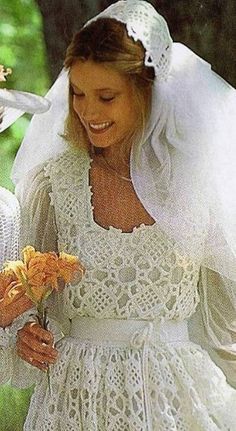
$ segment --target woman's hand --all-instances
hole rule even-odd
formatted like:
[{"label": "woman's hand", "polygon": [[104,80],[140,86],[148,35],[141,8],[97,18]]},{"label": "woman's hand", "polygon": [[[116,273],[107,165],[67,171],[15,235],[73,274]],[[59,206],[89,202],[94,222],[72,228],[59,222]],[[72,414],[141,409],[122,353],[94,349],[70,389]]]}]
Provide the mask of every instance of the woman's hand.
[{"label": "woman's hand", "polygon": [[5,305],[4,301],[0,299],[0,327],[6,328],[5,327],[10,325],[13,321],[13,320],[22,314],[26,311],[34,307],[34,305],[30,299],[24,294],[18,294],[10,304]]},{"label": "woman's hand", "polygon": [[49,365],[55,363],[57,359],[58,355],[57,351],[53,346],[54,341],[53,336],[51,332],[42,328],[40,325],[35,322],[26,323],[24,327],[18,331],[18,336],[16,346],[18,355],[25,361],[41,370],[46,371]]}]

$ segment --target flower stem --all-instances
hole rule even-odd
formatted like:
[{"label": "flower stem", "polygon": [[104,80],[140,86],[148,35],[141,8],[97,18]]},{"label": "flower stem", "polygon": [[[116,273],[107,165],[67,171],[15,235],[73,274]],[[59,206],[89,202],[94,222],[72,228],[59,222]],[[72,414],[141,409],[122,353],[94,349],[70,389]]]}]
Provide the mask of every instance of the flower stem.
[{"label": "flower stem", "polygon": [[[48,322],[49,324],[47,317],[47,309],[44,305],[42,301],[37,305],[37,309],[38,313],[37,315],[38,321],[41,327],[46,330],[48,329]],[[52,391],[50,379],[50,369],[48,364],[47,375],[47,376],[49,391],[50,395],[52,395]]]}]

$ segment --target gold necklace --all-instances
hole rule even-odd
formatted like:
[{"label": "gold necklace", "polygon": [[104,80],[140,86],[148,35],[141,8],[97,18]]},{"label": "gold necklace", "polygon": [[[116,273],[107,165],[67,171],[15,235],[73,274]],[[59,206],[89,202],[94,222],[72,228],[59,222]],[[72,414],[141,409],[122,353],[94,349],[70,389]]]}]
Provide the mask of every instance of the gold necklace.
[{"label": "gold necklace", "polygon": [[121,175],[110,165],[106,158],[102,155],[103,159],[108,167],[120,178],[126,181],[131,182],[132,182],[132,179]]}]

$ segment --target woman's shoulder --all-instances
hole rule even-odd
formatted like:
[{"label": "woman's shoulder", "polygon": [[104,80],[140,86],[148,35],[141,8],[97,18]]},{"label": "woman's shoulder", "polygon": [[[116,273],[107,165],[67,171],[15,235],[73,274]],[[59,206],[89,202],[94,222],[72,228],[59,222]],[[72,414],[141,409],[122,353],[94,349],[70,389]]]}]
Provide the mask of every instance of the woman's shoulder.
[{"label": "woman's shoulder", "polygon": [[44,162],[39,164],[30,171],[28,173],[17,185],[15,191],[16,195],[19,196],[27,194],[33,195],[38,198],[38,194],[42,195],[51,194],[52,188],[57,189],[64,184],[64,186],[73,184],[76,178],[83,177],[86,170],[89,165],[90,161],[89,155],[85,150],[69,148],[55,158],[51,158]]},{"label": "woman's shoulder", "polygon": [[52,175],[59,174],[69,175],[74,172],[80,170],[90,162],[90,158],[88,153],[85,149],[75,148],[69,148],[55,158],[50,159],[44,164],[43,169],[46,176],[51,177]]}]

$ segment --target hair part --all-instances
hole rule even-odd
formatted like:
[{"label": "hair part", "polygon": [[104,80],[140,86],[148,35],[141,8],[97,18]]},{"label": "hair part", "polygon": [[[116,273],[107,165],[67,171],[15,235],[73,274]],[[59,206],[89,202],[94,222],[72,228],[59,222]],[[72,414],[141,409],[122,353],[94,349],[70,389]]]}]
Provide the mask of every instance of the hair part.
[{"label": "hair part", "polygon": [[[67,50],[64,65],[66,69],[70,69],[77,61],[85,61],[90,60],[107,66],[129,78],[133,91],[136,107],[139,114],[137,127],[130,133],[129,142],[137,142],[137,146],[141,144],[148,119],[150,114],[152,85],[155,77],[155,73],[153,68],[145,65],[144,61],[145,55],[145,51],[143,45],[138,41],[135,42],[127,33],[125,24],[111,18],[99,18],[83,28],[74,36]],[[70,86],[69,95],[69,113],[66,120],[64,138],[74,146],[87,149],[91,155],[94,151],[93,147],[90,143],[84,128],[73,108],[73,93]],[[120,150],[125,154],[125,143],[123,143],[123,149],[120,145]]]}]

